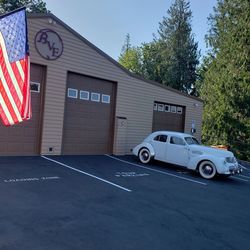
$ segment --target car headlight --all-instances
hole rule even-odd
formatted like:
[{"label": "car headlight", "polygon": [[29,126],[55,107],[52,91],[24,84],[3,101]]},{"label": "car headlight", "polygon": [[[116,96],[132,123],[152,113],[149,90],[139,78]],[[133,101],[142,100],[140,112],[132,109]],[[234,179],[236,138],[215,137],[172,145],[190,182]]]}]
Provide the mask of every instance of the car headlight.
[{"label": "car headlight", "polygon": [[226,163],[237,163],[236,158],[234,157],[226,157],[225,160]]}]

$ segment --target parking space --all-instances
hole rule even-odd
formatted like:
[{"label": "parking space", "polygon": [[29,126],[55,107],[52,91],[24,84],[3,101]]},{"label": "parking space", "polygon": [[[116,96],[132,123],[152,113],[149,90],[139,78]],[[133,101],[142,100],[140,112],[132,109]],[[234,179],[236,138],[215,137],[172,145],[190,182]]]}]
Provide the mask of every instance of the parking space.
[{"label": "parking space", "polygon": [[177,184],[183,181],[190,185],[199,185],[206,186],[207,182],[194,175],[188,177],[179,172],[169,170],[151,165],[147,166],[139,164],[134,157],[124,159],[108,155],[103,156],[68,156],[46,157],[43,158],[58,165],[58,167],[66,168],[70,170],[90,177],[96,179],[92,181],[107,182],[105,183],[118,187],[116,188],[126,189],[139,192],[141,190],[145,191],[149,188],[155,188],[165,182],[165,178],[169,177],[172,182]]},{"label": "parking space", "polygon": [[0,197],[1,201],[0,212],[1,227],[0,232],[0,249],[128,249],[246,249],[250,244],[249,236],[250,210],[249,194],[250,188],[250,169],[246,168],[244,172],[240,175],[228,178],[219,178],[209,181],[203,179],[195,173],[184,169],[157,162],[153,162],[147,165],[140,164],[135,157],[130,156],[116,157],[108,155],[100,156],[67,156],[23,157],[0,157]]}]

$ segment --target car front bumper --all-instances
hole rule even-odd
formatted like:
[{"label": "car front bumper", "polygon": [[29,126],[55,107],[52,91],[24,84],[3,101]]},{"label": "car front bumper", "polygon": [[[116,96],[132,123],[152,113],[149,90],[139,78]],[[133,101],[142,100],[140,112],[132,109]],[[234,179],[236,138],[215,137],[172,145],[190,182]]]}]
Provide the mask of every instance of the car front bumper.
[{"label": "car front bumper", "polygon": [[239,164],[230,164],[228,167],[228,171],[224,174],[233,175],[242,173],[243,169]]}]

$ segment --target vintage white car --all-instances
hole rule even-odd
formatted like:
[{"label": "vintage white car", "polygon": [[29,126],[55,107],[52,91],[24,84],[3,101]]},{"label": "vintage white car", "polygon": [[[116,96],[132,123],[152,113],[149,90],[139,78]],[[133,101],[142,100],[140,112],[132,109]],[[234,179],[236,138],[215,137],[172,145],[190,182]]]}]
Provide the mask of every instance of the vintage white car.
[{"label": "vintage white car", "polygon": [[242,168],[238,163],[232,152],[200,145],[196,138],[188,134],[165,131],[158,131],[151,134],[140,144],[133,148],[133,154],[139,157],[139,160],[143,163],[147,163],[153,159],[177,165],[183,166],[189,169],[198,171],[203,178],[212,179],[216,174],[231,175],[242,173]]}]

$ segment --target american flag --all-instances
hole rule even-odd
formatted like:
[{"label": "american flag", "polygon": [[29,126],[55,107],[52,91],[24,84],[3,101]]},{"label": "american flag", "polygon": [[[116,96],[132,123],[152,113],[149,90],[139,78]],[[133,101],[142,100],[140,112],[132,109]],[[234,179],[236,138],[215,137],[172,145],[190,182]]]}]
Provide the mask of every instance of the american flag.
[{"label": "american flag", "polygon": [[7,14],[0,17],[0,116],[3,122],[3,124],[7,126],[22,122],[31,118],[31,100],[29,79],[30,71],[29,55],[27,31],[27,25],[25,8],[23,8]]}]

